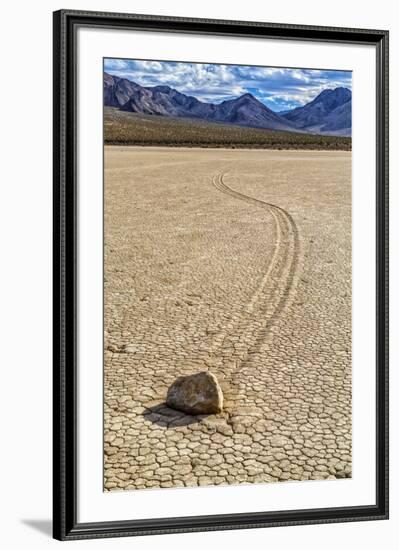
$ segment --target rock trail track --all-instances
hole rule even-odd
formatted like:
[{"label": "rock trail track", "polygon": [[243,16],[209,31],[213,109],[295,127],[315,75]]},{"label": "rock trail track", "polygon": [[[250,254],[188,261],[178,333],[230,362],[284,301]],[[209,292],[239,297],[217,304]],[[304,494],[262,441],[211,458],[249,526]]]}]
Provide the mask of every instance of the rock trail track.
[{"label": "rock trail track", "polygon": [[[224,390],[228,397],[235,393],[239,393],[241,369],[247,364],[250,354],[260,350],[263,344],[271,339],[272,335],[271,329],[287,307],[292,297],[298,277],[299,259],[300,253],[299,232],[293,217],[282,208],[276,205],[242,193],[229,186],[225,182],[229,174],[225,172],[220,172],[212,177],[212,182],[215,188],[219,191],[258,208],[266,210],[266,214],[272,216],[274,221],[274,251],[264,275],[248,303],[244,305],[241,320],[234,319],[227,323],[223,330],[214,339],[210,351],[212,356],[217,355],[220,350],[229,345],[229,338],[238,336],[241,347],[238,360],[234,369],[224,386]],[[271,235],[264,235],[265,239],[269,239]]]},{"label": "rock trail track", "polygon": [[[108,146],[105,151],[104,414],[104,487],[105,491],[349,478],[352,474],[351,393],[351,238],[350,153],[338,152],[176,150]],[[166,390],[176,377],[206,369],[216,374],[222,385],[226,406],[222,414],[192,417],[165,406]]]}]

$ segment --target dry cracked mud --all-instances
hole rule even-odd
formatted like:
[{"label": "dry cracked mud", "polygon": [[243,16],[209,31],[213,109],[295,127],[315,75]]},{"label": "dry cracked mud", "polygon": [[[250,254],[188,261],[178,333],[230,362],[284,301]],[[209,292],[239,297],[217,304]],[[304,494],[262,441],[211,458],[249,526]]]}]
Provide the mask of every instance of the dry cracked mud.
[{"label": "dry cracked mud", "polygon": [[[351,477],[351,157],[350,152],[183,149],[120,147],[105,147],[104,350],[104,488],[113,490],[330,479]],[[166,390],[176,377],[206,369],[217,375],[223,389],[225,401],[223,414],[204,416],[188,416],[165,406]]]}]

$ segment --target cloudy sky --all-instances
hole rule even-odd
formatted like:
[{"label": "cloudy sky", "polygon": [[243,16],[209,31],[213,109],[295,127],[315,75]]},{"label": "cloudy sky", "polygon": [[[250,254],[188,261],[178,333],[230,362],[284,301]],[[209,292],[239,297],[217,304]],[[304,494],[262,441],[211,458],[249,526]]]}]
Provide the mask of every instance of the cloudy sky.
[{"label": "cloudy sky", "polygon": [[250,92],[267,106],[276,112],[297,107],[307,103],[315,97],[324,89],[342,86],[351,89],[351,72],[307,69],[295,69],[249,66],[214,64],[172,62],[160,61],[146,61],[119,59],[104,59],[104,70],[111,74],[129,79],[142,86],[167,85],[185,94],[194,96],[201,101],[219,103],[224,100],[234,98],[245,93]]}]

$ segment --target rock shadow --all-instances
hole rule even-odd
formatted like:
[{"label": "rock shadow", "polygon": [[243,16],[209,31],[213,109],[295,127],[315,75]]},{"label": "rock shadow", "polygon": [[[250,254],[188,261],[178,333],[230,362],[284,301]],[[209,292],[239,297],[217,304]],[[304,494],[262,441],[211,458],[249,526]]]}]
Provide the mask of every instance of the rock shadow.
[{"label": "rock shadow", "polygon": [[144,419],[154,424],[156,424],[162,427],[175,428],[182,426],[186,426],[199,423],[205,418],[212,415],[205,414],[203,415],[190,415],[180,411],[171,408],[164,402],[159,404],[147,407],[143,413]]}]

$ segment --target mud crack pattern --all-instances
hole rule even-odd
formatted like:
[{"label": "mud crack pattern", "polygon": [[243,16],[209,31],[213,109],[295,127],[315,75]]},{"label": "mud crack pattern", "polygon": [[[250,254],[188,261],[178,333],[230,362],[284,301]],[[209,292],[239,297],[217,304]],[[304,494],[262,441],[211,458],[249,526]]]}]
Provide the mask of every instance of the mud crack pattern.
[{"label": "mud crack pattern", "polygon": [[[351,477],[351,346],[350,155],[346,153],[264,151],[180,150],[110,147],[105,152],[105,233],[104,482],[105,490],[115,490],[341,478]],[[213,371],[220,380],[225,396],[225,411],[219,415],[191,417],[169,409],[164,402],[167,386],[178,376],[205,368]]]}]

